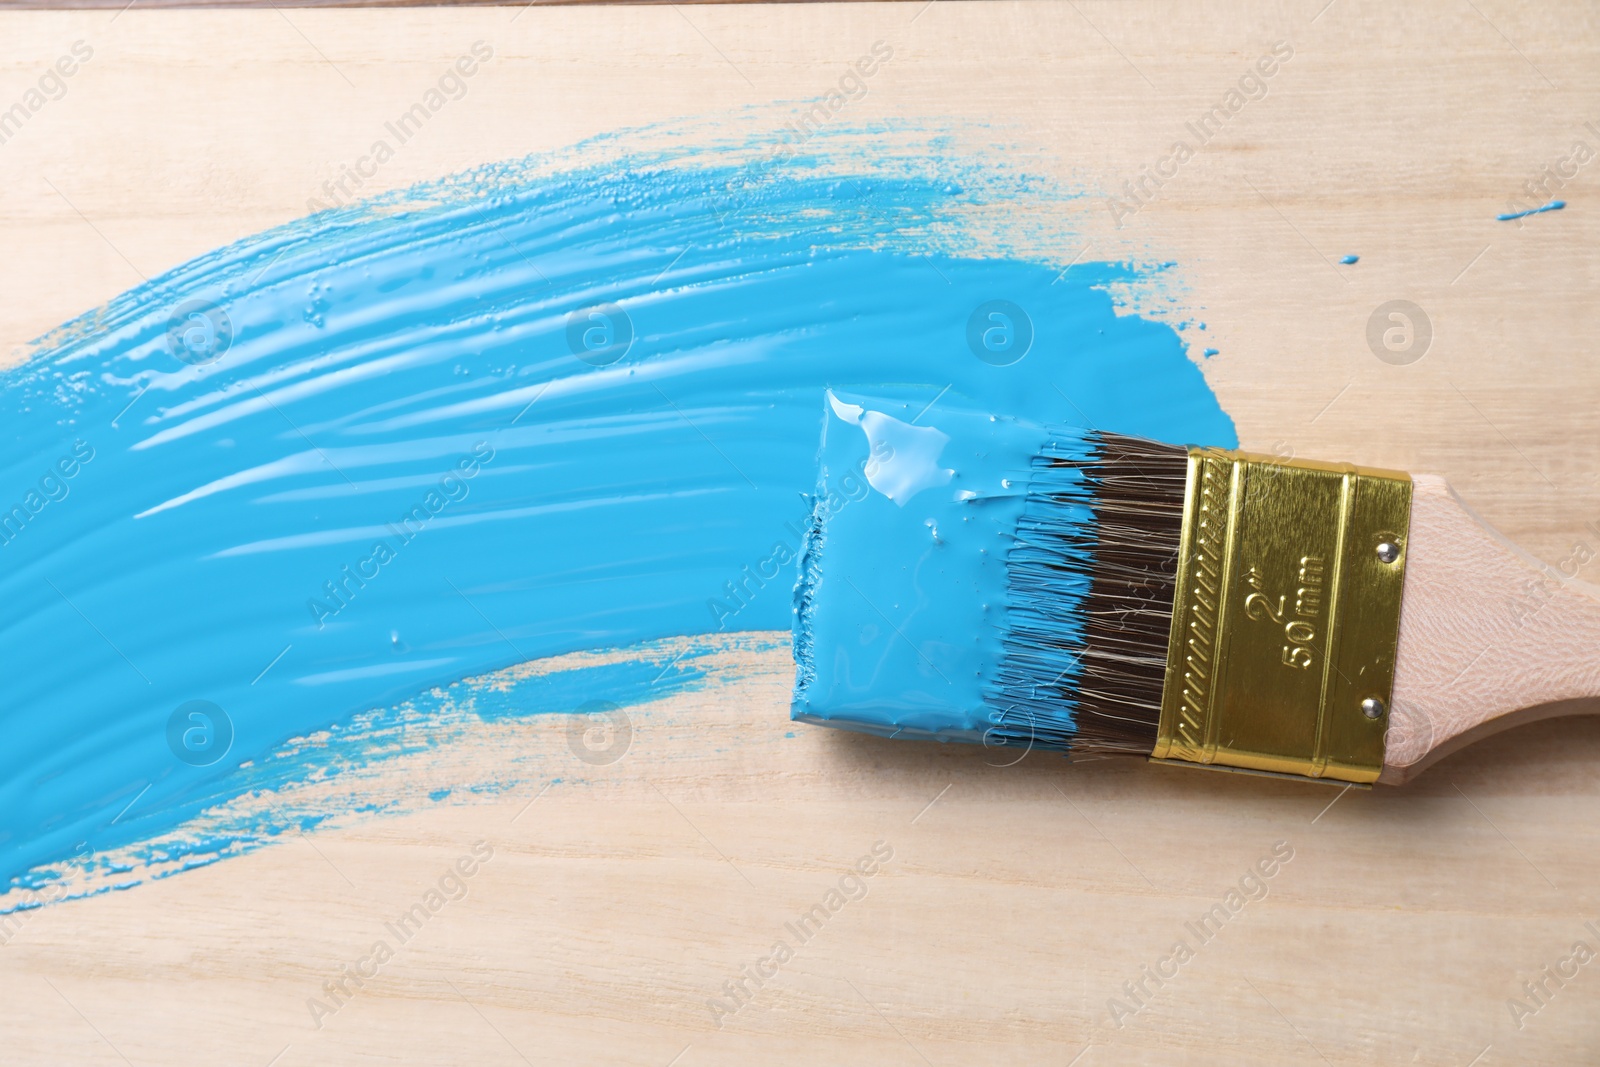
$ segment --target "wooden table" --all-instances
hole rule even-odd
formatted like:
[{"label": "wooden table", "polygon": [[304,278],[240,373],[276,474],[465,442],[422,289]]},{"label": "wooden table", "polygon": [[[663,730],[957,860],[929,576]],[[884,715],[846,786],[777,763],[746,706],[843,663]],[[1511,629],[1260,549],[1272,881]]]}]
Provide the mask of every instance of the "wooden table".
[{"label": "wooden table", "polygon": [[[1533,1014],[1515,1018],[1507,1002],[1600,930],[1600,719],[1542,722],[1447,760],[1405,790],[1345,791],[1110,761],[1072,765],[1033,756],[1012,767],[985,750],[896,743],[790,726],[784,635],[745,635],[724,650],[729,670],[712,688],[634,710],[632,747],[609,767],[578,762],[559,716],[492,727],[404,764],[407,780],[459,784],[513,762],[547,788],[314,834],[179,877],[31,913],[0,949],[4,1062],[38,1064],[752,1063],[1285,1064],[1591,1064],[1600,1051],[1600,962],[1584,966]],[[1118,193],[1281,40],[1294,51],[1256,98],[1135,212],[1089,211],[1082,237],[1094,258],[1158,255],[1178,263],[1175,317],[1202,312],[1218,354],[1205,371],[1250,448],[1440,472],[1509,537],[1549,561],[1600,543],[1599,226],[1592,161],[1555,192],[1569,207],[1513,223],[1494,218],[1549,166],[1570,171],[1574,141],[1600,153],[1600,19],[1592,5],[1294,0],[1245,4],[1076,3],[331,11],[88,11],[0,16],[0,107],[82,39],[94,55],[0,150],[0,354],[149,276],[234,239],[295,217],[384,120],[478,38],[497,52],[466,98],[383,168],[369,189],[388,188],[612,130],[815,96],[876,39],[896,50],[857,108],[862,121],[906,116],[982,124],[1030,166],[1102,195]],[[481,839],[494,850],[452,901],[334,1013],[313,1026],[312,999]],[[1368,341],[1369,319],[1388,300],[1413,301],[1432,324],[1432,343],[1412,362],[1381,361]],[[874,875],[804,944],[786,931],[881,842]],[[736,1013],[708,1007],[781,937],[796,950]],[[1273,872],[1227,922],[1195,927],[1261,861]]]}]

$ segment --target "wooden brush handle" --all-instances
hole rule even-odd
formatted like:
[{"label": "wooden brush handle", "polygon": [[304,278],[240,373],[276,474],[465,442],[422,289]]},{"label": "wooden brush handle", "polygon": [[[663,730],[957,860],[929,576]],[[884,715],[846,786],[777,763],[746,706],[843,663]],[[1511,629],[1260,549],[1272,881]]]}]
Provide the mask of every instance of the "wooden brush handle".
[{"label": "wooden brush handle", "polygon": [[1439,758],[1479,739],[1515,725],[1559,715],[1600,712],[1600,587],[1570,577],[1594,552],[1580,545],[1560,568],[1545,565],[1522,552],[1468,509],[1441,478],[1420,475],[1415,482],[1390,723],[1381,782],[1399,785]]}]

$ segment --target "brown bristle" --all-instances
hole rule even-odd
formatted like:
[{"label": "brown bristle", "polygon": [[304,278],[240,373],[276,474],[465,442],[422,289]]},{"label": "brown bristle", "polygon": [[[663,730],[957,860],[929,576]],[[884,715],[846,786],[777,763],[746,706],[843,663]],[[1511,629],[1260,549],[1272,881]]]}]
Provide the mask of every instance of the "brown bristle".
[{"label": "brown bristle", "polygon": [[1090,474],[1095,480],[1095,563],[1086,609],[1087,620],[1073,749],[1084,752],[1148,754],[1154,749],[1166,670],[1187,471],[1187,450],[1134,438],[1103,434],[1099,464]]},{"label": "brown bristle", "polygon": [[1109,433],[1095,432],[1061,437],[1036,459],[1028,499],[1018,530],[1018,543],[1007,560],[1012,601],[1003,641],[1005,656],[998,689],[990,696],[1005,743],[1110,755],[1149,755],[1155,746],[1168,649],[1187,472],[1187,450],[1180,447]]}]

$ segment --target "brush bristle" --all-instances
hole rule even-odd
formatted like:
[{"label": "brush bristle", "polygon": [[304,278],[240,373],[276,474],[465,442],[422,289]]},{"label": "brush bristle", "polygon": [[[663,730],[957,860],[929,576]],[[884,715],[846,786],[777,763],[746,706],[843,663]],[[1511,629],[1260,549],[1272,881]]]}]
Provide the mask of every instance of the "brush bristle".
[{"label": "brush bristle", "polygon": [[1148,755],[1154,750],[1167,661],[1186,480],[1186,448],[1092,430],[1060,434],[1034,458],[1028,496],[1007,561],[1009,599],[1002,639],[1004,657],[997,683],[986,696],[996,725],[991,735],[1003,744],[1113,755]]}]

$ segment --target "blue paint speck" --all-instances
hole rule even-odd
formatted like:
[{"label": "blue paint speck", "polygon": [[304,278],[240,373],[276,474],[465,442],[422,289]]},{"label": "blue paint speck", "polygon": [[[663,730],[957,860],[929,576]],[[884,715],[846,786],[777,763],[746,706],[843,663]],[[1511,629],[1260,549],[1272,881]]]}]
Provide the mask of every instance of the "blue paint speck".
[{"label": "blue paint speck", "polygon": [[1219,350],[1215,348],[1206,348],[1203,353],[1204,356],[1208,358],[1219,354]]},{"label": "blue paint speck", "polygon": [[1565,208],[1567,202],[1560,200],[1554,200],[1540,207],[1523,211],[1500,214],[1496,216],[1497,221],[1510,221],[1537,214],[1552,211],[1558,211]]},{"label": "blue paint speck", "polygon": [[1347,254],[1340,259],[1339,262],[1344,265],[1352,265],[1357,263],[1360,259],[1359,255],[1353,254]]}]

